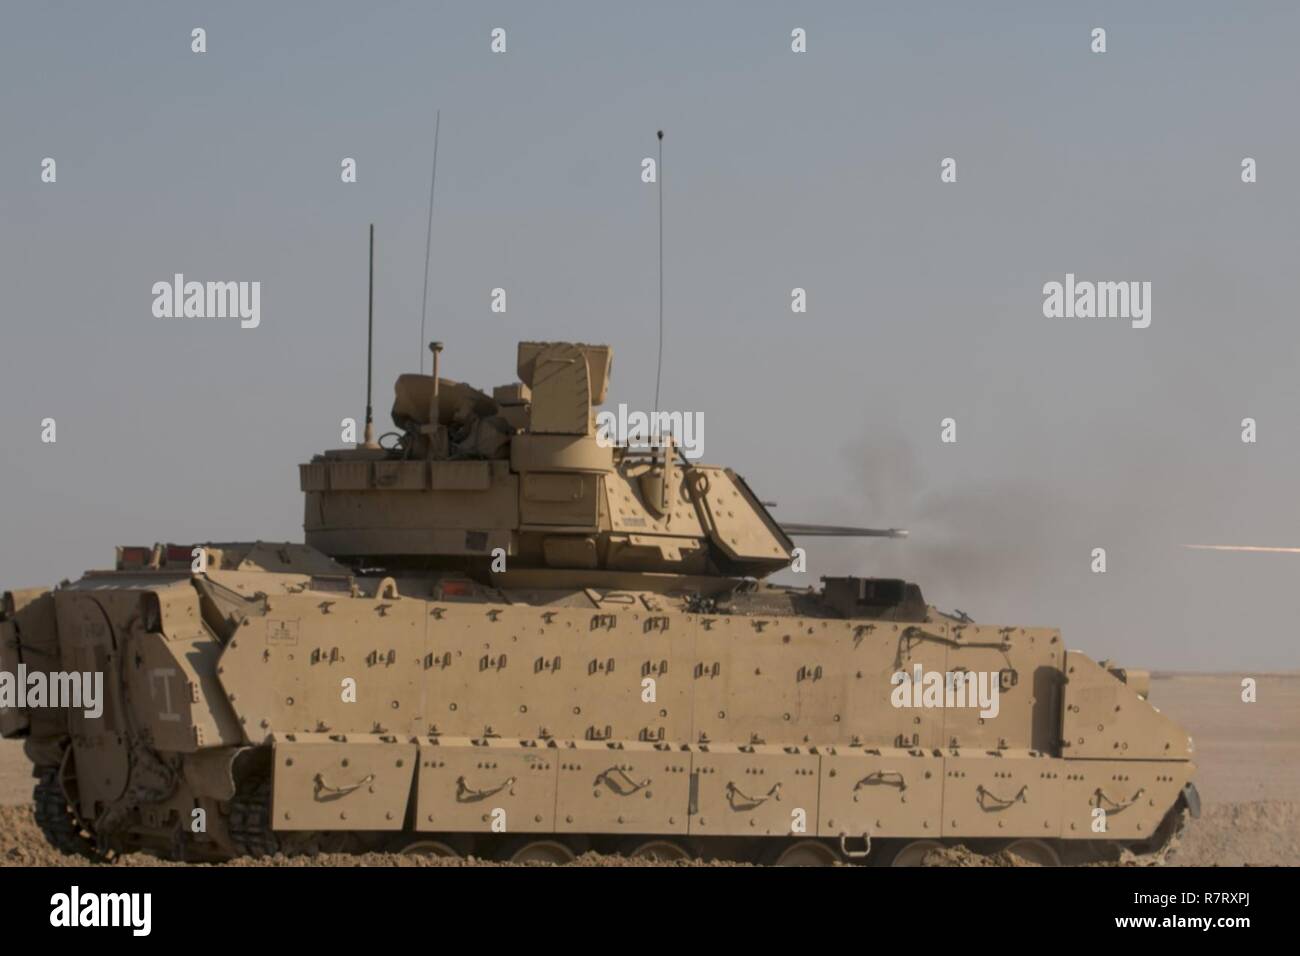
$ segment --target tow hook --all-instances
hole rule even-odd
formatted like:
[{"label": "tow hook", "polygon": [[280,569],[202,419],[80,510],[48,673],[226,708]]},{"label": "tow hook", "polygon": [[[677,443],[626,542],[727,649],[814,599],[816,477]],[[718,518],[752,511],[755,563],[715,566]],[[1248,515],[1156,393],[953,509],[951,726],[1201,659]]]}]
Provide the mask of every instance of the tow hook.
[{"label": "tow hook", "polygon": [[[851,858],[862,858],[869,855],[871,848],[871,839],[870,834],[863,834],[861,837],[853,838],[845,834],[841,834],[839,842],[841,853],[845,856]],[[849,843],[850,839],[860,841],[862,849],[851,849]]]}]

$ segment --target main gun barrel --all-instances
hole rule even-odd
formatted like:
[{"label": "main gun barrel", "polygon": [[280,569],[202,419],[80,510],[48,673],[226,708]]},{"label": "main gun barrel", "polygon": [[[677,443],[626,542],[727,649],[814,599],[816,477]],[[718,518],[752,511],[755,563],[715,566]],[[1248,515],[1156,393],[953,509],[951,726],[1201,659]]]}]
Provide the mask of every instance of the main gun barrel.
[{"label": "main gun barrel", "polygon": [[880,529],[800,523],[782,523],[781,527],[787,536],[808,537],[812,536],[827,537],[864,537],[907,538],[909,531],[902,529]]}]

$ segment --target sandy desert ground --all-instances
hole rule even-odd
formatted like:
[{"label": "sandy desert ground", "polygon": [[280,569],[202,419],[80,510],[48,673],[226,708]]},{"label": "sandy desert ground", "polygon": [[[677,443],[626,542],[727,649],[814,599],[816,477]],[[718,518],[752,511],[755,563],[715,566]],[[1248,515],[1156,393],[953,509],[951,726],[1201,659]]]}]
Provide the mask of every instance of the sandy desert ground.
[{"label": "sandy desert ground", "polygon": [[[1196,781],[1205,808],[1201,819],[1190,823],[1176,852],[1167,857],[1168,865],[1300,865],[1300,675],[1256,676],[1259,697],[1253,704],[1241,701],[1242,675],[1157,674],[1152,679],[1151,702],[1183,723],[1195,739],[1198,769]],[[0,741],[0,866],[84,864],[48,848],[35,826],[29,806],[31,785],[28,766],[17,741]],[[287,865],[343,865],[399,863],[410,865],[464,865],[415,857],[369,854],[362,857],[330,856],[265,861]],[[955,865],[996,865],[1001,862],[958,850],[936,856],[931,862]],[[590,865],[622,865],[627,861],[588,854],[578,862]],[[149,857],[124,858],[126,865],[156,863]]]}]

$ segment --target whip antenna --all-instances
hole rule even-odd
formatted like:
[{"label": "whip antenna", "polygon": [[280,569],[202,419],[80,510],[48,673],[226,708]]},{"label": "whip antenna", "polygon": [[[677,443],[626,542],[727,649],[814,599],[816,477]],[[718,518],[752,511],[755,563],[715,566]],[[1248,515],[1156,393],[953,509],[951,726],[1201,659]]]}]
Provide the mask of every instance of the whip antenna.
[{"label": "whip antenna", "polygon": [[425,344],[425,321],[427,304],[428,286],[431,250],[431,233],[434,202],[434,189],[436,182],[436,170],[440,121],[440,110],[436,112],[435,129],[435,140],[434,144],[426,241],[426,254],[421,314],[420,339],[419,351],[420,357],[420,372],[423,373],[423,367]]},{"label": "whip antenna", "polygon": [[372,222],[369,231],[369,284],[368,307],[368,336],[366,394],[366,409],[364,439],[364,447],[371,448],[378,447],[374,439],[372,396],[373,338],[374,261],[374,226]]},{"label": "whip antenna", "polygon": [[654,411],[659,412],[659,402],[663,352],[663,287],[663,207],[662,180],[663,172],[662,161],[663,149],[662,144],[664,136],[663,130],[658,130],[658,160],[656,168],[658,199],[659,239],[658,255],[659,289],[658,321],[659,329],[658,362],[656,376]]}]

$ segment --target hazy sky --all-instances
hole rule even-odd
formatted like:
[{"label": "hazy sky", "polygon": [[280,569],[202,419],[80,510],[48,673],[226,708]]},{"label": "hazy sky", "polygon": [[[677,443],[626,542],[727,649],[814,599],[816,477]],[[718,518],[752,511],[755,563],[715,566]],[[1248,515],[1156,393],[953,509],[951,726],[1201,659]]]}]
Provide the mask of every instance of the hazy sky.
[{"label": "hazy sky", "polygon": [[[50,584],[111,563],[115,543],[302,537],[296,463],[339,442],[339,419],[363,414],[367,223],[377,224],[376,410],[386,428],[395,374],[416,369],[434,110],[442,110],[428,336],[445,341],[444,375],[488,387],[513,380],[517,339],[608,342],[616,350],[610,400],[644,408],[653,400],[656,347],[656,194],[639,173],[665,128],[666,323],[663,405],[705,415],[705,460],[735,466],[783,520],[909,526],[908,542],[810,543],[811,573],[869,573],[918,579],[930,601],[989,622],[1062,626],[1068,645],[1144,667],[1235,670],[1294,669],[1300,556],[1185,551],[1184,543],[1300,545],[1300,396],[1298,126],[1300,8],[1292,3],[745,3],[7,3],[0,10],[0,448],[0,586]],[[179,272],[196,281],[261,281],[261,324],[153,317],[151,286]],[[1121,319],[1045,319],[1043,283],[1079,279],[1152,282],[1152,326],[1138,331]],[[791,288],[807,289],[808,313],[791,313]],[[507,314],[489,311],[492,288],[507,289]],[[358,183],[340,182],[342,158],[357,159]],[[940,420],[957,420],[957,443],[940,443]],[[1107,29],[1107,53],[1090,52],[1092,28]],[[957,182],[940,183],[942,158],[957,159]],[[1258,183],[1241,182],[1242,158],[1258,161]],[[191,53],[192,28],[207,29],[207,53]],[[1258,442],[1241,442],[1242,418],[1258,420]],[[507,53],[489,51],[492,28],[506,29]],[[1093,548],[1107,548],[1107,573],[1091,572]],[[807,53],[790,52],[793,28],[807,30]],[[56,159],[57,183],[41,183],[43,158]],[[40,441],[45,417],[57,420],[57,443]]]}]

